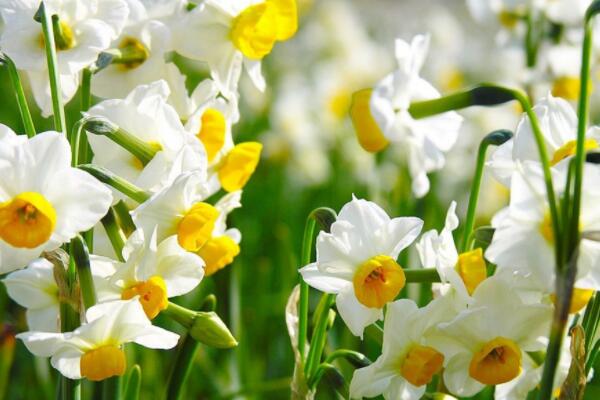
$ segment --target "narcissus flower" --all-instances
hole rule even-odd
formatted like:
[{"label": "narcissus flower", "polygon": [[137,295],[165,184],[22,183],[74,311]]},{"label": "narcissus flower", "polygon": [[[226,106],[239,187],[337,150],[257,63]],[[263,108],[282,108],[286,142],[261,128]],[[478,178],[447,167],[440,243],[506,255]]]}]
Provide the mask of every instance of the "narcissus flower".
[{"label": "narcissus flower", "polygon": [[430,341],[446,358],[444,373],[444,382],[452,394],[463,396],[472,396],[488,385],[497,385],[509,382],[519,376],[523,363],[524,352],[533,352],[545,349],[544,339],[548,332],[552,314],[550,306],[539,304],[524,304],[520,299],[503,280],[491,278],[481,283],[473,294],[474,302],[470,307],[457,315],[452,321],[439,324],[440,336],[432,335]]},{"label": "narcissus flower", "polygon": [[90,229],[105,215],[112,201],[111,191],[86,172],[71,167],[71,149],[64,136],[56,132],[43,132],[28,140],[19,140],[14,133],[5,131],[5,135],[0,144],[0,226],[0,274],[24,267],[40,255],[42,251],[54,249],[73,238],[77,233]]},{"label": "narcissus flower", "polygon": [[[538,117],[550,164],[554,166],[575,155],[578,119],[572,107],[566,100],[549,95],[539,101],[533,109]],[[497,179],[506,186],[510,186],[510,178],[515,168],[516,162],[533,161],[539,162],[539,154],[529,118],[524,115],[517,128],[514,138],[501,145],[495,152],[488,164]],[[585,149],[589,151],[600,148],[600,128],[592,127],[586,132]]]},{"label": "narcissus flower", "polygon": [[453,289],[456,296],[457,306],[465,306],[471,302],[470,296],[478,285],[487,278],[486,266],[481,248],[459,254],[455,245],[452,233],[458,226],[459,222],[455,212],[456,203],[452,201],[447,214],[444,228],[439,233],[434,230],[424,233],[416,245],[423,267],[436,267],[443,285],[442,290],[443,294]]},{"label": "narcissus flower", "polygon": [[[47,13],[59,16],[60,35],[55,34],[59,76],[61,83],[63,101],[69,101],[75,94],[79,85],[79,77],[81,70],[95,62],[99,54],[110,46],[111,41],[119,35],[125,24],[129,11],[126,0],[70,0],[66,1],[50,0],[45,2]],[[0,48],[13,59],[18,68],[27,72],[35,99],[45,116],[52,114],[52,106],[42,25],[34,20],[34,16],[41,2],[33,0],[3,2],[0,6],[0,12],[5,24],[0,41]]]},{"label": "narcissus flower", "polygon": [[[547,266],[554,266],[554,250],[555,242],[542,172],[538,163],[526,162],[518,167],[511,177],[511,201],[508,207],[498,212],[491,223],[496,229],[491,243],[486,252],[486,258],[497,265],[499,270],[506,269],[519,271],[528,276],[527,280],[542,292],[550,295],[554,290],[554,269]],[[581,309],[591,297],[590,289],[598,290],[600,286],[600,278],[598,264],[600,257],[600,243],[584,238],[580,242],[577,273],[575,287],[586,291],[575,291],[573,306],[578,305]],[[600,182],[600,171],[596,165],[586,164],[585,168],[580,219],[580,230],[585,231],[595,231],[600,229],[600,220],[596,206],[600,200],[600,193],[598,189]],[[565,176],[567,163],[556,169],[554,182],[557,195],[563,193],[566,180]]]},{"label": "narcissus flower", "polygon": [[89,309],[86,313],[87,322],[73,332],[63,333],[29,332],[22,333],[17,336],[34,355],[42,357],[51,357],[51,363],[61,374],[70,379],[77,379],[86,378],[93,381],[99,381],[115,376],[124,375],[126,368],[126,357],[122,345],[128,343],[133,342],[149,348],[158,349],[169,349],[176,346],[179,336],[164,329],[152,325],[146,316],[139,301],[134,299],[127,301],[116,301],[97,305]]},{"label": "narcissus flower", "polygon": [[390,143],[397,144],[405,155],[412,179],[413,191],[418,198],[424,196],[429,189],[428,173],[442,168],[445,162],[444,153],[450,150],[456,141],[463,118],[453,111],[427,118],[414,119],[408,110],[412,102],[432,99],[440,97],[440,93],[428,82],[419,76],[429,45],[429,36],[418,35],[413,38],[410,44],[400,39],[396,39],[396,57],[399,68],[385,77],[370,91],[366,90],[355,93],[351,115],[361,144],[368,151],[380,151]]},{"label": "narcissus flower", "polygon": [[168,185],[180,174],[187,171],[206,171],[206,155],[203,147],[199,141],[185,130],[176,111],[166,102],[170,92],[166,81],[159,81],[146,85],[137,86],[125,99],[116,99],[104,101],[89,109],[89,115],[96,117],[104,117],[129,133],[157,150],[153,158],[145,165],[135,156],[106,137],[99,135],[88,135],[90,144],[94,153],[93,161],[142,188],[155,192]]},{"label": "narcissus flower", "polygon": [[203,262],[200,257],[181,248],[173,236],[157,243],[156,231],[149,232],[149,237],[145,237],[140,229],[130,236],[123,251],[124,263],[115,261],[102,257],[91,257],[93,275],[104,278],[95,279],[98,290],[99,301],[111,301],[117,299],[129,299],[137,297],[148,317],[152,319],[168,306],[168,298],[185,294],[194,289],[200,282],[204,275]]},{"label": "narcissus flower", "polygon": [[441,372],[444,364],[444,355],[427,342],[427,332],[439,322],[439,314],[443,309],[439,301],[430,302],[425,308],[419,309],[412,300],[402,299],[388,304],[385,321],[382,354],[372,365],[355,370],[350,387],[350,394],[351,398],[375,397],[382,394],[386,400],[416,400],[421,398],[425,392],[426,386],[432,380],[433,376]]},{"label": "narcissus flower", "polygon": [[53,265],[46,259],[41,258],[33,261],[24,269],[10,273],[4,278],[3,282],[6,287],[8,295],[16,302],[27,309],[26,313],[28,328],[34,331],[56,332],[60,331],[59,326],[59,290],[54,277],[53,270]]},{"label": "narcissus flower", "polygon": [[300,271],[305,281],[311,286],[327,293],[337,294],[336,300],[339,313],[353,334],[362,337],[364,328],[379,319],[383,318],[383,307],[395,299],[405,284],[405,276],[402,268],[396,261],[399,253],[416,239],[423,225],[423,221],[413,217],[403,217],[391,219],[377,204],[368,201],[354,198],[342,208],[336,221],[332,224],[330,233],[320,232],[317,239],[317,261],[304,267]]},{"label": "narcissus flower", "polygon": [[[237,191],[221,198],[215,205],[205,202],[206,198],[211,194],[208,186],[201,174],[192,172],[180,175],[172,184],[154,195],[132,212],[132,217],[136,225],[145,231],[147,236],[153,229],[157,229],[157,237],[160,242],[169,236],[174,236],[181,247],[192,252],[197,252],[213,237],[227,234],[226,223],[227,214],[236,208],[240,207],[241,192]],[[239,237],[237,230],[230,230],[230,236]]]},{"label": "narcissus flower", "polygon": [[[199,5],[186,15],[178,28],[175,44],[177,51],[187,57],[207,62],[211,70],[211,74],[223,94],[228,98],[235,96],[243,65],[258,90],[265,89],[265,82],[261,72],[261,60],[270,53],[276,42],[286,40],[293,36],[297,29],[297,17],[296,0],[254,0],[228,1],[208,0]],[[199,37],[205,38],[205,40],[193,40]]]}]

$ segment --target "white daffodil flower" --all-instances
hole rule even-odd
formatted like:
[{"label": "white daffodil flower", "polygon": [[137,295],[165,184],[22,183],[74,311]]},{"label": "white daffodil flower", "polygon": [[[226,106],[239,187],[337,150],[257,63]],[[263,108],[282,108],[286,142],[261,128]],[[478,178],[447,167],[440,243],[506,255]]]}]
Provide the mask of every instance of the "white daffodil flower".
[{"label": "white daffodil flower", "polygon": [[[511,200],[508,207],[498,212],[492,221],[495,231],[492,242],[486,251],[486,258],[497,265],[499,270],[506,269],[524,274],[530,283],[546,294],[553,294],[555,282],[554,267],[554,248],[555,242],[542,172],[538,163],[526,162],[511,177]],[[581,241],[574,295],[570,312],[577,312],[586,305],[594,291],[600,289],[600,243],[584,238]],[[581,231],[595,231],[600,229],[600,215],[596,206],[600,200],[600,170],[596,165],[586,164],[585,168],[580,219]],[[555,171],[555,189],[560,193],[564,192],[566,168]]]},{"label": "white daffodil flower", "polygon": [[187,173],[179,176],[172,185],[155,194],[131,213],[134,223],[148,235],[155,229],[158,242],[171,238],[185,250],[196,253],[202,257],[206,264],[206,273],[210,275],[233,261],[233,258],[239,254],[239,243],[241,239],[241,233],[236,229],[227,229],[226,222],[227,215],[235,209],[240,207],[241,191],[232,192],[221,198],[214,206],[204,201],[210,193],[208,185],[201,175],[197,173]]},{"label": "white daffodil flower", "polygon": [[[534,111],[538,118],[544,141],[551,166],[555,166],[564,160],[569,158],[575,154],[578,120],[573,108],[566,100],[549,95],[536,104]],[[539,153],[529,119],[525,114],[518,125],[514,138],[501,145],[495,152],[488,164],[496,178],[506,186],[510,186],[510,179],[515,169],[515,162],[520,161],[539,161]],[[585,150],[592,150],[600,147],[600,128],[592,127],[586,132]]]},{"label": "white daffodil flower", "polygon": [[444,228],[439,232],[431,230],[423,234],[416,246],[423,268],[436,267],[441,280],[440,294],[450,296],[454,299],[457,309],[461,309],[467,306],[471,301],[470,296],[481,282],[487,278],[486,266],[481,248],[458,254],[452,233],[458,226],[459,221],[455,211],[457,203],[453,201],[448,210]]},{"label": "white daffodil flower", "polygon": [[[211,75],[226,98],[236,95],[238,82],[244,67],[255,86],[263,92],[265,88],[265,82],[261,72],[261,60],[270,53],[276,42],[286,40],[293,36],[297,29],[297,19],[296,0],[207,0],[186,14],[180,24],[176,26],[175,49],[184,56],[207,62],[211,70]],[[205,38],[201,40],[192,39],[197,37]]]},{"label": "white daffodil flower", "polygon": [[336,221],[332,224],[330,233],[320,232],[317,238],[317,261],[304,267],[300,271],[305,281],[311,286],[324,292],[336,294],[337,307],[341,317],[354,335],[362,337],[364,328],[383,317],[383,307],[395,299],[405,284],[405,277],[402,267],[395,261],[401,251],[414,241],[422,228],[423,221],[414,217],[403,217],[390,219],[383,209],[374,203],[354,198],[341,209]]},{"label": "white daffodil flower", "polygon": [[33,261],[24,269],[10,273],[2,280],[6,287],[8,295],[17,303],[27,309],[26,314],[28,328],[33,331],[55,332],[59,332],[59,290],[54,278],[53,269],[53,265],[46,259],[41,258]]},{"label": "white daffodil flower", "polygon": [[89,109],[89,115],[106,118],[124,130],[158,150],[152,160],[145,166],[133,155],[104,136],[88,134],[88,138],[94,154],[93,162],[105,167],[120,176],[130,181],[141,188],[155,192],[168,185],[182,172],[193,170],[206,173],[206,155],[203,147],[199,141],[185,130],[175,110],[166,102],[170,91],[165,81],[158,81],[147,85],[138,86],[123,100],[116,99],[104,101]]},{"label": "white daffodil flower", "polygon": [[73,238],[76,234],[92,228],[106,213],[112,201],[111,191],[86,172],[71,167],[71,149],[65,137],[57,132],[43,132],[27,140],[18,140],[14,132],[4,129],[5,134],[0,144],[0,235],[0,274],[24,267],[39,256],[43,251],[54,249]]},{"label": "white daffodil flower", "polygon": [[[80,71],[95,62],[99,54],[110,46],[111,41],[119,35],[126,22],[129,11],[126,1],[122,0],[49,0],[45,2],[47,13],[59,16],[60,35],[55,34],[58,64],[58,71],[61,83],[62,97],[65,102],[71,99],[77,91]],[[41,2],[35,0],[5,1],[0,6],[0,12],[5,24],[0,41],[0,48],[13,59],[18,69],[26,71],[29,77],[36,102],[40,107],[44,116],[52,114],[52,106],[42,25],[34,20],[34,16]]]},{"label": "white daffodil flower", "polygon": [[22,333],[17,336],[34,355],[42,357],[51,357],[51,364],[64,376],[70,379],[77,379],[86,378],[93,381],[100,381],[110,377],[124,375],[126,368],[126,355],[121,345],[132,342],[153,349],[170,349],[177,345],[178,335],[161,328],[152,325],[137,299],[126,301],[117,301],[96,305],[87,310],[86,315],[87,322],[72,332],[64,333],[29,332]]},{"label": "white daffodil flower", "polygon": [[[372,91],[361,91],[365,95],[355,97],[355,102],[369,100],[364,117],[373,119],[380,134],[383,146],[389,142],[398,144],[405,156],[413,182],[412,186],[414,194],[418,197],[423,197],[429,190],[428,173],[442,168],[445,162],[444,153],[450,150],[456,141],[463,118],[455,112],[448,112],[436,116],[420,119],[413,118],[408,110],[412,102],[439,98],[440,94],[431,84],[418,75],[425,60],[429,44],[429,36],[418,35],[413,38],[410,44],[400,39],[396,39],[396,49],[395,53],[399,68],[381,80]],[[372,133],[362,132],[366,135],[373,135]],[[359,128],[358,133],[360,139],[361,133]]]},{"label": "white daffodil flower", "polygon": [[98,288],[99,302],[111,301],[117,299],[128,299],[139,296],[139,300],[148,318],[152,319],[168,306],[168,298],[186,294],[195,288],[200,282],[204,275],[204,264],[202,259],[196,255],[186,251],[179,246],[175,237],[171,237],[157,243],[156,231],[152,231],[145,237],[143,231],[137,230],[129,238],[123,250],[123,257],[126,262],[119,262],[103,257],[95,256],[91,257],[92,272],[97,277],[95,281]]},{"label": "white daffodil flower", "polygon": [[473,294],[474,302],[468,309],[458,314],[452,321],[438,324],[439,335],[434,333],[430,338],[431,346],[439,350],[445,357],[444,382],[452,394],[468,397],[475,394],[488,385],[498,385],[509,382],[518,377],[521,372],[524,352],[533,352],[545,349],[544,339],[548,332],[552,314],[550,306],[539,304],[523,304],[520,299],[503,280],[490,278],[481,283]]},{"label": "white daffodil flower", "polygon": [[444,355],[428,343],[427,338],[428,331],[439,322],[444,313],[445,308],[440,299],[432,301],[425,307],[420,309],[412,300],[402,299],[388,304],[386,314],[383,338],[382,354],[372,365],[355,370],[350,386],[350,397],[354,399],[360,399],[364,397],[375,397],[381,394],[387,400],[419,400],[425,392],[426,386],[436,374],[442,370],[444,362]]}]

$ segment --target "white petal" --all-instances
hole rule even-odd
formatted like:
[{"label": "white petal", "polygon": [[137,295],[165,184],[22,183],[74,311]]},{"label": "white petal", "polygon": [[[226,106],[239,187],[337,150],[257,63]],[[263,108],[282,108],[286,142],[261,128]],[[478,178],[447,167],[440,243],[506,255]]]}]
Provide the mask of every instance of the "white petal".
[{"label": "white petal", "polygon": [[349,285],[336,296],[336,304],[340,315],[352,333],[362,339],[364,329],[376,321],[382,319],[383,315],[383,311],[380,309],[366,307],[359,302],[354,293],[354,289],[352,285]]}]

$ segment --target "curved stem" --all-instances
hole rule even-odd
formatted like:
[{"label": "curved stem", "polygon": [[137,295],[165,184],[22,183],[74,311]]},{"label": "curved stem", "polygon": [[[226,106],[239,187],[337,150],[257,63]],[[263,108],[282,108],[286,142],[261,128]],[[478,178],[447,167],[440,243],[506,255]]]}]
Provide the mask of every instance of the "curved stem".
[{"label": "curved stem", "polygon": [[71,240],[71,251],[77,271],[83,303],[86,310],[93,306],[96,302],[96,294],[91,269],[88,249],[86,244],[82,237],[78,235]]},{"label": "curved stem", "polygon": [[460,251],[464,252],[468,250],[469,239],[474,226],[475,217],[485,162],[487,149],[489,145],[500,145],[506,142],[513,136],[512,132],[505,130],[497,130],[487,135],[481,142],[479,146],[476,164],[476,169],[471,188],[466,219],[465,228],[463,233]]}]

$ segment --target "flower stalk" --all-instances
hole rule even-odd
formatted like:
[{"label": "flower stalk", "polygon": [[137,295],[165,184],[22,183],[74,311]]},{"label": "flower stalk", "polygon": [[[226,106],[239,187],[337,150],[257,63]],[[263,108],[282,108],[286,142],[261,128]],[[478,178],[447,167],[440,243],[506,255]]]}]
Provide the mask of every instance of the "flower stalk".
[{"label": "flower stalk", "polygon": [[13,61],[9,57],[4,54],[0,53],[0,63],[7,67],[12,85],[14,89],[21,118],[25,132],[29,138],[33,137],[36,133],[34,124],[30,112],[19,74]]},{"label": "flower stalk", "polygon": [[145,202],[150,196],[150,194],[126,180],[116,175],[110,171],[102,167],[91,164],[83,164],[78,166],[78,168],[89,173],[90,174],[100,181],[110,186],[129,197],[133,200],[139,203]]},{"label": "flower stalk", "polygon": [[469,239],[473,230],[474,226],[476,210],[478,201],[485,163],[487,148],[491,145],[498,146],[510,140],[513,136],[512,132],[507,130],[497,130],[487,135],[481,142],[479,146],[476,167],[475,175],[472,182],[464,231],[460,250],[463,252],[468,251],[469,243]]}]

